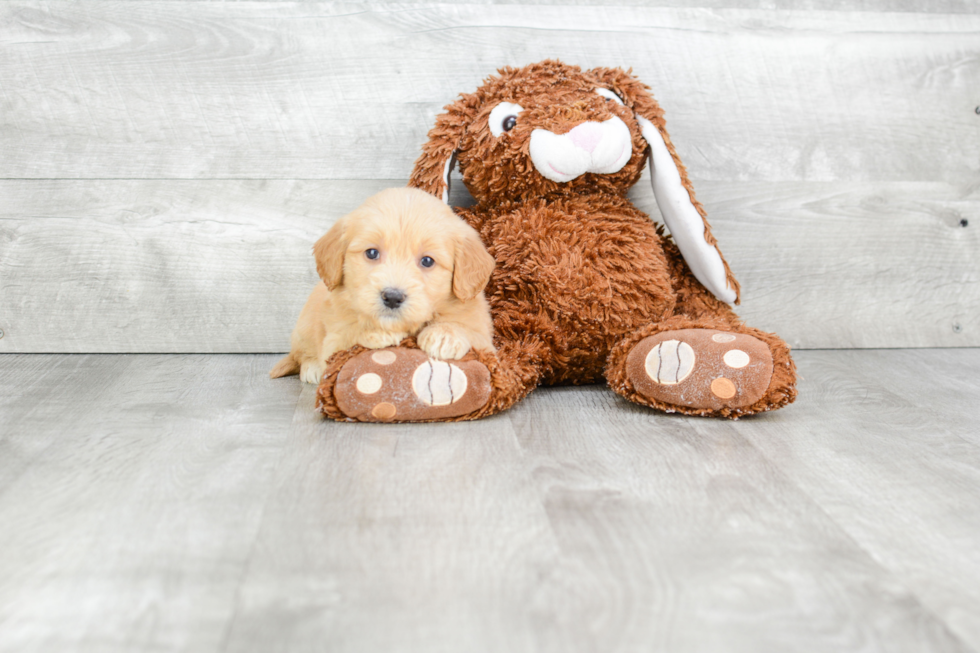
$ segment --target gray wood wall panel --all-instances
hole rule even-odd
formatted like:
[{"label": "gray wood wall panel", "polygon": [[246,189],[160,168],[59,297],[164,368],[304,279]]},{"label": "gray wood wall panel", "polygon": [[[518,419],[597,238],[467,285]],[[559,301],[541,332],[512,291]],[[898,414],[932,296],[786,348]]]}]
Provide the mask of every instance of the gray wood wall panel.
[{"label": "gray wood wall panel", "polygon": [[391,182],[253,181],[0,181],[5,203],[0,205],[0,325],[4,331],[0,351],[129,352],[217,352],[281,351],[289,349],[289,335],[307,295],[317,281],[311,250],[312,244],[336,219]]},{"label": "gray wood wall panel", "polygon": [[[255,352],[287,350],[289,334],[308,292],[317,281],[310,249],[313,242],[340,216],[357,206],[363,197],[402,180],[338,181],[0,180],[0,330],[0,352]],[[802,348],[948,346],[980,346],[980,238],[977,189],[938,183],[779,183],[703,182],[698,195],[713,212],[715,232],[745,290],[740,314],[753,325],[779,332],[793,346]],[[649,186],[643,179],[633,193],[634,202],[655,217],[659,214]],[[468,197],[461,191],[453,199],[463,204]]]},{"label": "gray wood wall panel", "polygon": [[[713,228],[737,278],[743,283],[743,304],[735,309],[748,323],[780,333],[793,347],[808,348],[980,346],[980,193],[980,186],[956,186],[940,183],[764,183],[702,183],[698,195],[710,212]],[[635,202],[654,217],[659,215],[648,184],[636,187]]]},{"label": "gray wood wall panel", "polygon": [[449,6],[149,2],[137,4],[93,1],[84,3],[6,3],[0,7],[0,42],[5,43],[0,75],[4,129],[0,130],[0,177],[397,179],[406,177],[438,109],[498,68],[557,56],[575,64],[629,66],[652,87],[666,109],[671,131],[695,179],[730,180],[967,181],[980,172],[974,144],[980,136],[975,82],[980,74],[980,16],[967,15],[621,7]]},{"label": "gray wood wall panel", "polygon": [[[716,0],[704,8],[623,6],[471,4],[153,2],[8,2],[0,9],[0,352],[257,352],[286,350],[289,332],[314,277],[308,246],[337,218],[374,191],[403,183],[439,108],[499,66],[559,56],[578,65],[631,65],[666,107],[670,129],[744,292],[741,314],[753,325],[779,332],[795,347],[977,346],[980,342],[978,230],[980,226],[980,94],[980,9],[954,0],[926,5],[903,0],[811,0],[793,11],[786,4]],[[650,190],[641,182],[633,199],[656,217]]]},{"label": "gray wood wall panel", "polygon": [[[876,0],[697,0],[693,2],[686,0],[537,0],[533,3],[528,3],[523,0],[470,0],[464,3],[450,3],[473,5],[520,5],[612,7],[635,6],[650,8],[689,8],[693,6],[709,9],[734,9],[842,11],[851,12],[898,12],[960,14],[980,14],[980,6],[971,0]],[[371,0],[371,6],[384,5],[405,6],[403,0]],[[295,3],[309,0],[267,0],[267,4],[274,2]],[[200,2],[250,1],[246,0],[193,0]],[[443,1],[442,5],[450,4]],[[313,2],[322,4],[319,0]]]}]

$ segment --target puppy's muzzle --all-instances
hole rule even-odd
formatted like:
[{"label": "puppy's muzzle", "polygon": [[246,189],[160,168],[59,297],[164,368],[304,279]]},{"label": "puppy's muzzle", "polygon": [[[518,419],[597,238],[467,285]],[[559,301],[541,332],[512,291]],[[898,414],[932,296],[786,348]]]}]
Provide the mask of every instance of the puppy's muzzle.
[{"label": "puppy's muzzle", "polygon": [[403,304],[406,298],[406,294],[402,290],[394,288],[385,288],[381,293],[382,302],[388,309],[397,309]]}]

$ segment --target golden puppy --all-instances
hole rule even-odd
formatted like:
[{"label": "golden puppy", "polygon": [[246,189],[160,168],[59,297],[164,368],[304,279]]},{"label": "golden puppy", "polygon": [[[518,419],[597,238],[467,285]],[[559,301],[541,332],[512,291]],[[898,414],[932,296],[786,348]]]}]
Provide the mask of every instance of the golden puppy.
[{"label": "golden puppy", "polygon": [[326,367],[326,360],[333,354],[358,344],[371,349],[397,345],[403,338],[418,334],[418,346],[434,359],[459,359],[472,348],[492,351],[492,320],[483,292],[495,264],[474,229],[457,217],[447,205],[424,191],[407,188],[391,188],[372,196],[359,208],[339,220],[313,247],[317,270],[322,280],[313,290],[302,311],[291,339],[291,351],[269,372],[272,378],[299,373],[304,382],[319,383]]}]

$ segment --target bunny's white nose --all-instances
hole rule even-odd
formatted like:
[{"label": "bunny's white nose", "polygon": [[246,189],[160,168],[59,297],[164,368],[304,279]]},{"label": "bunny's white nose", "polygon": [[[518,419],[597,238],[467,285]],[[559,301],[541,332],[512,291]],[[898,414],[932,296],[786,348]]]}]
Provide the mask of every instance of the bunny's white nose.
[{"label": "bunny's white nose", "polygon": [[566,134],[571,141],[576,146],[587,151],[591,154],[603,138],[603,131],[602,126],[598,123],[589,121],[579,125]]},{"label": "bunny's white nose", "polygon": [[632,156],[631,134],[625,123],[616,116],[600,123],[592,121],[583,122],[565,134],[557,135],[550,131],[538,128],[532,131],[529,147],[532,162],[539,173],[546,178],[560,183],[570,181],[585,173],[612,174],[622,169]]}]

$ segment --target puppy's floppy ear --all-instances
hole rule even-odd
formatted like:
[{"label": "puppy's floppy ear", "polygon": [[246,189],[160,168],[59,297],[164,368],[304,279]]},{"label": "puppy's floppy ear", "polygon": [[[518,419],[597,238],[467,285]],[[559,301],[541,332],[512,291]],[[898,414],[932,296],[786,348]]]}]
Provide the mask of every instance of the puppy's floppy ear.
[{"label": "puppy's floppy ear", "polygon": [[461,139],[480,106],[481,100],[476,94],[462,95],[456,102],[445,107],[445,113],[439,115],[432,130],[428,133],[429,141],[422,146],[422,153],[415,163],[408,186],[418,188],[439,198],[448,205],[450,174],[455,164],[456,152]]},{"label": "puppy's floppy ear", "polygon": [[314,244],[313,250],[317,271],[329,291],[333,290],[342,285],[344,259],[346,251],[350,243],[348,228],[349,216],[344,216],[335,223],[328,232]]},{"label": "puppy's floppy ear", "polygon": [[456,237],[453,270],[453,294],[462,301],[467,301],[472,299],[486,287],[495,266],[495,261],[485,248],[477,232],[468,225],[463,224]]},{"label": "puppy's floppy ear", "polygon": [[617,93],[634,113],[643,135],[649,146],[651,178],[656,200],[664,220],[691,271],[700,282],[719,299],[728,303],[739,303],[740,287],[718,247],[702,206],[696,199],[690,180],[666,130],[663,111],[650,93],[648,87],[626,71],[616,68],[597,68],[590,71],[599,83]]}]

